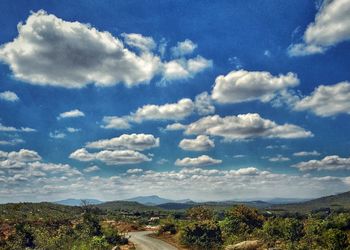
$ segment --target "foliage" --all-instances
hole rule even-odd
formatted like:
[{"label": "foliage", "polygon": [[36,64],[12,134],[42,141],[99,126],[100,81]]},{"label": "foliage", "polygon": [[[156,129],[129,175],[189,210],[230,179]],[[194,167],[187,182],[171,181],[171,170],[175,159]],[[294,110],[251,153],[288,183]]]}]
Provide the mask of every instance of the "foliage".
[{"label": "foliage", "polygon": [[161,217],[158,234],[167,234],[166,238],[176,241],[192,249],[218,249],[247,240],[259,240],[266,249],[270,248],[296,250],[337,250],[345,249],[350,250],[349,241],[350,237],[350,213],[346,210],[334,210],[322,208],[315,210],[308,215],[279,211],[275,213],[261,211],[246,206],[236,205],[226,210],[219,210],[207,205],[193,207],[185,211],[168,212],[146,209],[132,203],[127,203],[128,209],[108,207],[109,205],[120,206],[121,202],[109,204],[107,209],[83,203],[81,207],[70,207],[47,203],[20,203],[0,205],[0,249],[8,250],[33,249],[58,250],[62,249],[85,250],[106,250],[116,246],[122,245],[128,242],[122,233],[128,230],[137,229],[148,224],[151,217]]},{"label": "foliage", "polygon": [[255,209],[251,208],[241,205],[234,207],[226,212],[225,218],[220,222],[220,226],[222,231],[225,238],[227,238],[233,235],[239,235],[243,236],[247,234],[251,234],[254,229],[262,227],[264,221],[264,217]]},{"label": "foliage", "polygon": [[177,232],[176,224],[175,220],[169,218],[167,219],[162,221],[162,222],[158,231],[158,234],[168,233],[172,234],[176,234]]},{"label": "foliage", "polygon": [[183,245],[191,247],[191,249],[219,249],[223,242],[221,236],[221,231],[219,226],[213,221],[206,220],[204,221],[200,221],[192,222],[187,225],[180,230],[180,236],[179,234],[180,241]]},{"label": "foliage", "polygon": [[325,246],[326,244],[327,249],[331,250],[346,249],[349,245],[346,233],[338,229],[330,229],[325,232],[324,232],[323,236],[326,243]]},{"label": "foliage", "polygon": [[187,215],[189,219],[194,220],[199,220],[197,221],[204,220],[209,220],[213,219],[213,213],[212,209],[208,208],[204,206],[198,206],[196,207],[191,208],[187,211]]}]

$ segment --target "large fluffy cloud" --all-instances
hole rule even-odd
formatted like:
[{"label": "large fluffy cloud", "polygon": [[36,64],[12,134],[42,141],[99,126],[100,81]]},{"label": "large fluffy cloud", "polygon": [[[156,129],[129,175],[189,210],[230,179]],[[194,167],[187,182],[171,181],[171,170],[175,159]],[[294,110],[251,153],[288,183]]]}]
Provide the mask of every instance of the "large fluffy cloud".
[{"label": "large fluffy cloud", "polygon": [[88,143],[87,143],[86,147],[88,148],[103,149],[113,149],[111,150],[120,149],[127,149],[141,151],[155,147],[159,147],[159,138],[155,138],[153,135],[149,134],[137,134],[133,133],[135,134],[124,134],[118,137],[116,137],[109,139],[100,140]]},{"label": "large fluffy cloud", "polygon": [[290,124],[286,124],[280,125],[270,120],[262,118],[259,114],[253,114],[249,113],[235,116],[231,116],[221,117],[218,115],[204,117],[188,125],[185,131],[186,134],[205,134],[215,136],[220,136],[228,140],[241,140],[259,137],[272,138],[281,138],[285,139],[300,138],[313,137],[312,133],[296,125]]},{"label": "large fluffy cloud", "polygon": [[93,161],[97,160],[102,162],[108,165],[114,165],[135,164],[150,161],[152,160],[145,155],[139,152],[132,150],[104,150],[94,153],[88,152],[85,148],[81,148],[71,153],[69,157],[80,161]]},{"label": "large fluffy cloud", "polygon": [[328,86],[322,85],[318,86],[310,95],[298,101],[294,105],[294,110],[309,110],[316,114],[316,115],[324,117],[336,115],[342,113],[350,114],[350,83],[346,81],[347,82],[341,82],[337,84]]},{"label": "large fluffy cloud", "polygon": [[294,56],[302,56],[306,55],[323,53],[325,51],[330,47],[344,41],[350,40],[350,2],[347,0],[325,0],[315,18],[313,23],[309,24],[304,34],[302,43],[294,44],[291,45],[288,50],[289,55]]},{"label": "large fluffy cloud", "polygon": [[208,136],[204,135],[199,135],[194,139],[184,139],[180,141],[179,146],[180,148],[184,150],[195,151],[206,151],[211,149],[215,147],[215,145],[214,141],[209,138]]},{"label": "large fluffy cloud", "polygon": [[7,174],[14,175],[6,181],[12,182],[21,181],[26,181],[31,177],[40,178],[44,176],[49,175],[53,176],[58,174],[68,176],[72,176],[81,175],[80,171],[66,164],[61,164],[47,163],[41,162],[42,158],[36,151],[25,149],[20,149],[22,150],[8,152],[0,151],[0,170],[5,171]]},{"label": "large fluffy cloud", "polygon": [[[68,22],[41,10],[31,14],[25,22],[18,25],[18,36],[11,42],[4,44],[0,49],[0,60],[9,65],[15,77],[31,84],[57,86],[68,88],[81,88],[89,84],[94,83],[100,86],[111,86],[121,82],[128,86],[132,86],[142,83],[148,83],[155,75],[162,75],[165,80],[182,79],[188,78],[211,66],[211,61],[199,56],[191,59],[181,59],[168,62],[162,62],[159,56],[153,54],[151,50],[155,45],[153,39],[139,34],[123,34],[125,43],[132,48],[136,48],[136,52],[126,48],[121,40],[106,31],[99,31],[90,25],[77,22]],[[183,72],[179,72],[179,68],[183,68]],[[174,70],[175,64],[179,66]]]},{"label": "large fluffy cloud", "polygon": [[223,161],[218,159],[213,159],[212,157],[205,155],[201,155],[201,156],[194,158],[186,157],[182,159],[178,159],[175,161],[175,165],[177,166],[186,167],[199,167],[217,164],[219,164]]},{"label": "large fluffy cloud", "polygon": [[301,162],[297,164],[293,165],[295,167],[302,171],[306,171],[317,170],[321,171],[322,170],[350,170],[350,158],[343,158],[336,155],[331,155],[333,156],[327,156],[320,160],[312,160],[304,162]]},{"label": "large fluffy cloud", "polygon": [[274,76],[270,73],[265,71],[254,71],[238,70],[236,71],[232,71],[225,76],[221,75],[216,78],[212,93],[212,98],[219,103],[236,103],[255,100],[259,100],[264,102],[269,101],[275,96],[277,92],[284,90],[290,87],[293,87],[299,84],[299,79],[295,74],[290,72],[285,75]]}]

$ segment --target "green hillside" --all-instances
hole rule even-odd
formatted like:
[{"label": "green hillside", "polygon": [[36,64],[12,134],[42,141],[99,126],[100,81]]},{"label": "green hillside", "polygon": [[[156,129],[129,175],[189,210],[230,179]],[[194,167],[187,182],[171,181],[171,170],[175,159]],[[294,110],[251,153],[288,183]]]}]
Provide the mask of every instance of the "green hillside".
[{"label": "green hillside", "polygon": [[144,205],[134,201],[109,201],[111,202],[107,202],[100,204],[96,205],[98,208],[106,210],[123,211],[131,211],[135,212],[136,211],[140,212],[155,211],[162,211],[163,209],[156,206],[152,206]]},{"label": "green hillside", "polygon": [[293,212],[306,213],[319,210],[326,210],[330,209],[331,211],[345,209],[350,209],[350,192],[346,192],[344,193],[337,194],[335,195],[327,196],[319,198],[304,202],[288,204],[271,206],[273,207],[269,208],[272,210],[279,211],[277,210],[284,211]]},{"label": "green hillside", "polygon": [[39,203],[16,203],[0,204],[0,221],[6,220],[15,221],[35,221],[58,220],[62,220],[74,218],[82,213],[82,209],[79,207],[75,207],[67,206],[45,202]]}]

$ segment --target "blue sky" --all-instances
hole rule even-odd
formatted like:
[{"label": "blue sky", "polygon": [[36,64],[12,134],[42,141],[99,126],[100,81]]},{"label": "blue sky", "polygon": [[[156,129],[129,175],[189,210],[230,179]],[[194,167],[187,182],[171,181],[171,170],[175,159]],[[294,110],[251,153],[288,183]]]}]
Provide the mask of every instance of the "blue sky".
[{"label": "blue sky", "polygon": [[1,1],[0,74],[0,202],[54,200],[70,197],[115,200],[133,196],[155,194],[175,199],[190,198],[196,200],[260,199],[279,197],[296,197],[307,198],[348,191],[350,183],[349,127],[350,101],[350,37],[349,2],[345,0],[321,1],[265,1],[73,1]]}]

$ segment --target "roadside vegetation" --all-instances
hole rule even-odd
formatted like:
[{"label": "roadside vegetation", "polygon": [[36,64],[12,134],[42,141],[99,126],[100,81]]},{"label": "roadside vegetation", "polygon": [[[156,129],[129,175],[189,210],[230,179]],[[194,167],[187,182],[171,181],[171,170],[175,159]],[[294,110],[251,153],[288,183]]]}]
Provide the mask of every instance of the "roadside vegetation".
[{"label": "roadside vegetation", "polygon": [[83,203],[81,207],[70,207],[46,203],[41,204],[23,203],[18,204],[12,204],[2,207],[0,230],[0,249],[7,250],[37,249],[50,250],[62,249],[83,250],[104,250],[111,249],[116,246],[127,244],[128,240],[123,234],[119,232],[117,226],[104,222],[103,212],[99,209]]},{"label": "roadside vegetation", "polygon": [[182,249],[205,250],[259,249],[290,250],[337,250],[350,249],[350,214],[348,210],[340,209],[335,210],[327,209],[319,209],[304,213],[292,213],[285,210],[277,209],[254,208],[243,205],[233,205],[223,208],[201,205],[192,207],[185,210],[167,210],[157,207],[145,206],[132,202],[116,202],[95,206],[84,203],[80,206],[71,207],[49,203],[24,203],[0,205],[0,249],[8,250],[13,249],[35,249],[52,250],[57,249],[90,250],[133,249],[132,244],[128,242],[128,232],[148,229],[157,230],[156,236]]},{"label": "roadside vegetation", "polygon": [[273,214],[264,212],[260,212],[256,209],[239,205],[229,209],[224,212],[215,212],[209,208],[203,207],[196,207],[188,210],[184,218],[178,219],[170,217],[162,221],[158,232],[158,236],[165,239],[173,238],[180,246],[195,250],[224,249],[255,249],[308,250],[312,249],[339,250],[350,249],[350,214],[347,212],[334,212],[332,213],[318,212],[311,213],[307,215],[289,214]]}]

